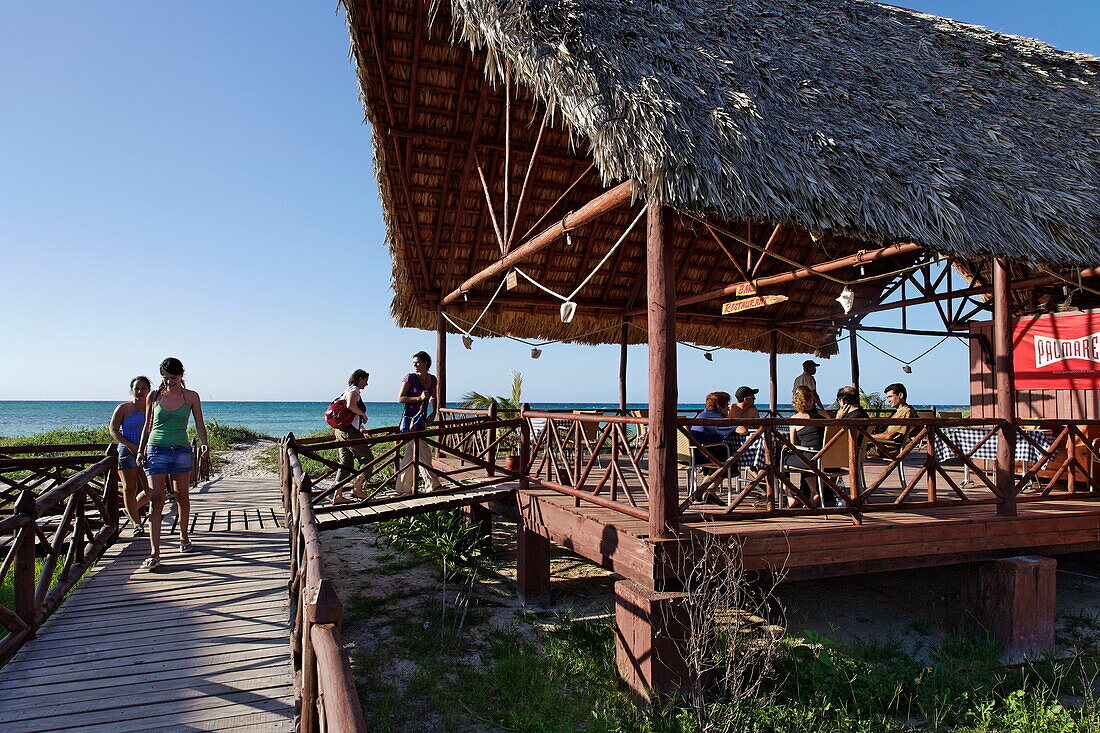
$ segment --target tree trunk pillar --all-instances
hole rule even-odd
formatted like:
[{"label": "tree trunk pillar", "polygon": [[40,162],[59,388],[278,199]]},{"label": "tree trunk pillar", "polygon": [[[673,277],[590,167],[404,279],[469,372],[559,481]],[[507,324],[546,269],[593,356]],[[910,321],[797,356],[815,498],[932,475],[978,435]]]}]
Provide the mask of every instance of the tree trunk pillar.
[{"label": "tree trunk pillar", "polygon": [[777,350],[778,332],[774,328],[769,335],[769,405],[770,416],[774,417],[778,416],[778,400],[777,367]]},{"label": "tree trunk pillar", "polygon": [[650,200],[647,212],[647,306],[649,391],[649,524],[651,538],[671,537],[677,532],[679,495],[676,462],[676,414],[677,398],[676,365],[675,285],[672,264],[672,249],[666,233],[667,210],[655,200]]},{"label": "tree trunk pillar", "polygon": [[998,258],[993,259],[994,344],[994,370],[997,417],[1005,421],[998,440],[995,476],[996,484],[1004,497],[1004,501],[997,505],[997,514],[1005,516],[1016,516],[1015,487],[1015,467],[1016,419],[1009,292],[1011,285],[1008,269],[1004,261]]},{"label": "tree trunk pillar", "polygon": [[619,408],[620,414],[627,415],[627,371],[628,349],[628,339],[629,323],[625,321],[621,324],[620,343],[619,386]]},{"label": "tree trunk pillar", "polygon": [[441,307],[437,312],[436,337],[436,361],[435,365],[437,378],[436,399],[436,408],[440,409],[447,406],[446,392],[447,378],[447,344],[446,321],[444,317],[444,312]]},{"label": "tree trunk pillar", "polygon": [[849,328],[850,367],[851,369],[851,385],[859,394],[860,388],[860,371],[857,344],[857,337],[855,328]]}]

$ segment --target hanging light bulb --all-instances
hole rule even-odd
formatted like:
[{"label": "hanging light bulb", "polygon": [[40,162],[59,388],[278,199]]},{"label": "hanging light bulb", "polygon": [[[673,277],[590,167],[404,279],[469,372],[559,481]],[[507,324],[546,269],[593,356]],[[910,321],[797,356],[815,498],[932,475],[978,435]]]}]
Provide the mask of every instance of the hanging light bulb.
[{"label": "hanging light bulb", "polygon": [[851,313],[854,303],[854,291],[849,287],[846,284],[840,295],[835,299],[842,307],[845,314]]},{"label": "hanging light bulb", "polygon": [[576,310],[577,304],[571,301],[565,301],[560,307],[560,316],[563,323],[570,323],[574,316]]},{"label": "hanging light bulb", "polygon": [[704,351],[704,358],[708,361],[713,361],[713,356],[711,352],[710,351],[706,351],[705,353]]},{"label": "hanging light bulb", "polygon": [[538,348],[531,348],[531,359],[538,359],[542,354],[542,350]]},{"label": "hanging light bulb", "polygon": [[463,346],[468,350],[472,350],[473,339],[468,335],[463,335],[462,340]]},{"label": "hanging light bulb", "polygon": [[911,374],[912,372],[912,367],[909,365],[905,365],[902,367],[902,371],[907,374]]}]

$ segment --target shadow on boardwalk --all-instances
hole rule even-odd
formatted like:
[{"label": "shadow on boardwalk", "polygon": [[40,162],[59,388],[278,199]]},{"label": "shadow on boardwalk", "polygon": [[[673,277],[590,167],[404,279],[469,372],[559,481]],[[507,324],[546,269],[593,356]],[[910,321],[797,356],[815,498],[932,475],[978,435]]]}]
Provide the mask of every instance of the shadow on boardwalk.
[{"label": "shadow on boardwalk", "polygon": [[195,554],[178,554],[178,534],[165,538],[160,568],[144,573],[139,565],[148,552],[148,541],[128,530],[29,643],[0,671],[0,729],[6,731],[182,731],[233,730],[288,731],[293,730],[294,698],[287,625],[288,550],[285,531],[272,520],[279,500],[276,479],[231,478],[195,487]]}]

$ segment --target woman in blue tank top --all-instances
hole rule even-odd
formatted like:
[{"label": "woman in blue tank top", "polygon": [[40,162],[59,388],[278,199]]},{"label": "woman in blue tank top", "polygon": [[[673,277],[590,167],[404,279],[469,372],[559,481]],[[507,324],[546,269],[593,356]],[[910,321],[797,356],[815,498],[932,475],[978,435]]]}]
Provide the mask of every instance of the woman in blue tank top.
[{"label": "woman in blue tank top", "polygon": [[140,534],[142,530],[141,519],[141,510],[149,501],[147,479],[136,463],[142,432],[144,427],[148,396],[151,388],[151,381],[146,376],[139,376],[132,379],[130,383],[131,400],[120,404],[116,407],[109,424],[109,433],[118,444],[116,448],[118,456],[118,471],[121,483],[124,509],[135,526],[135,534]]}]

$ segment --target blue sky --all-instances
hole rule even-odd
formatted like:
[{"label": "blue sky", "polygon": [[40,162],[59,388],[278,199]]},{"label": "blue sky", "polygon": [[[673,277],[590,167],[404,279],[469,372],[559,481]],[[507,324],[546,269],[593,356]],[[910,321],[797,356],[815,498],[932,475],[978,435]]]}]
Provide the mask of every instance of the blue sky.
[{"label": "blue sky", "polygon": [[[370,150],[342,16],[333,2],[248,3],[231,0],[161,3],[111,1],[34,3],[0,0],[0,100],[4,133],[0,138],[0,245],[5,278],[0,294],[0,399],[122,399],[131,375],[153,372],[163,355],[178,355],[188,367],[190,382],[209,400],[325,400],[338,390],[352,367],[372,371],[369,400],[391,400],[412,352],[435,349],[432,333],[397,329],[389,315],[390,270]],[[521,369],[531,401],[614,401],[617,388],[617,347],[550,346],[538,362],[518,343],[480,340],[468,352],[452,337],[450,391],[506,391],[510,369]],[[1100,54],[1100,18],[1096,0],[1033,2],[909,2],[908,7],[1047,41],[1060,48]],[[860,349],[864,380],[871,389],[904,377],[916,402],[966,402],[968,369],[964,346],[949,342],[916,364],[912,376],[867,346]],[[766,356],[722,351],[710,363],[694,350],[680,349],[680,400],[695,401],[712,389],[766,384]],[[905,358],[917,355],[935,341],[867,334],[873,341]],[[645,400],[645,350],[631,349],[630,400]],[[831,386],[847,382],[848,356],[843,352],[820,368],[819,383]],[[781,384],[794,379],[803,356],[780,358]],[[874,323],[894,326],[897,316],[883,316]]]}]

